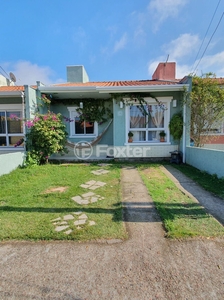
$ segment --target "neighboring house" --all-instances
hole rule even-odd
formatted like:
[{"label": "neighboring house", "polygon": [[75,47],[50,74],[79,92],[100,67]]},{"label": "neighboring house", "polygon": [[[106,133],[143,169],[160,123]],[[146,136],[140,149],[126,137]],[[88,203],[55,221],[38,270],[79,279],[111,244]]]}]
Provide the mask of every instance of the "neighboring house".
[{"label": "neighboring house", "polygon": [[8,173],[19,165],[23,163],[24,155],[25,151],[24,147],[24,143],[22,143],[16,147],[18,141],[24,138],[25,131],[22,119],[24,118],[24,110],[25,106],[24,101],[24,86],[6,86],[0,86],[0,175]]},{"label": "neighboring house", "polygon": [[[104,158],[108,157],[121,158],[141,158],[145,157],[150,158],[163,158],[170,157],[170,152],[174,151],[179,149],[179,142],[172,139],[169,130],[169,122],[173,114],[182,110],[182,101],[184,96],[184,92],[189,90],[190,85],[187,81],[187,77],[182,80],[175,79],[175,63],[160,63],[153,75],[151,80],[141,80],[102,82],[90,82],[87,74],[83,66],[71,66],[67,67],[67,78],[68,82],[64,83],[47,86],[37,83],[37,97],[39,98],[43,95],[47,96],[51,101],[50,110],[56,113],[61,113],[65,119],[71,121],[66,123],[69,135],[68,139],[70,143],[68,147],[69,153],[61,158],[64,159],[89,158]],[[113,117],[108,119],[106,123],[100,124],[96,122],[86,122],[80,123],[77,108],[96,103],[99,100],[103,100],[107,108],[111,110]],[[164,130],[166,134],[165,142],[160,142],[159,133]],[[133,142],[128,144],[128,133],[130,130],[133,134]],[[141,105],[139,101],[140,97],[144,98],[145,104]],[[149,114],[144,114],[144,108]],[[93,149],[89,146],[94,144]],[[48,109],[46,105],[44,112]],[[88,145],[90,149],[86,149]]]},{"label": "neighboring house", "polygon": [[[24,110],[25,106],[24,101],[24,86],[0,86],[0,150],[7,151],[11,150],[16,144],[18,140],[24,138],[24,128],[23,124],[22,119],[24,119]],[[19,148],[23,149],[23,145],[20,145]]]}]

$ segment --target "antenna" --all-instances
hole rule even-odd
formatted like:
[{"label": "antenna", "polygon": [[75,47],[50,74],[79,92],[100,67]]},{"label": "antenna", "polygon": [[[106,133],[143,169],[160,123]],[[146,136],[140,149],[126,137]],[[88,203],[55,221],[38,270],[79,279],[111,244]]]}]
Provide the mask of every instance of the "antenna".
[{"label": "antenna", "polygon": [[169,58],[169,53],[166,60],[166,61],[164,65],[165,67],[167,63]]},{"label": "antenna", "polygon": [[11,72],[10,71],[9,76],[11,80],[11,81],[15,83],[16,82],[16,78],[14,74]]}]

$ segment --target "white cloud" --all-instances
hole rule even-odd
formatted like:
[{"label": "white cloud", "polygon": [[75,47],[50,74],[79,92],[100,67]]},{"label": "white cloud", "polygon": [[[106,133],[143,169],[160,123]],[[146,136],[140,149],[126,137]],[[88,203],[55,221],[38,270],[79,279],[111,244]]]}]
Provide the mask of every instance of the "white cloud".
[{"label": "white cloud", "polygon": [[182,59],[183,57],[191,54],[197,52],[197,49],[198,51],[200,41],[197,35],[194,35],[186,33],[181,35],[176,39],[171,41],[170,43],[163,46],[163,50],[166,51],[167,54],[169,54],[171,59],[174,60]]},{"label": "white cloud", "polygon": [[[217,77],[224,77],[224,51],[212,55],[208,55],[203,57],[197,68],[196,72],[199,76],[206,73],[210,72],[215,73]],[[195,68],[196,67],[199,61],[198,60],[195,64]]]},{"label": "white cloud", "polygon": [[[28,61],[19,61],[15,63],[10,62],[1,64],[6,67],[7,73],[12,72],[15,76],[17,80],[16,79],[16,84],[19,85],[31,85],[36,84],[36,81],[40,81],[45,84],[48,84],[55,83],[55,80],[51,80],[55,74],[53,70],[50,67],[46,66],[39,66]],[[61,81],[59,78],[56,82]]]},{"label": "white cloud", "polygon": [[125,32],[122,37],[117,41],[116,41],[113,50],[114,48],[114,52],[116,52],[122,49],[126,46],[127,42],[127,35]]},{"label": "white cloud", "polygon": [[164,22],[167,18],[172,17],[176,17],[181,9],[188,1],[189,0],[151,0],[148,6],[148,9],[153,16],[155,21],[155,30],[158,30],[159,25]]}]

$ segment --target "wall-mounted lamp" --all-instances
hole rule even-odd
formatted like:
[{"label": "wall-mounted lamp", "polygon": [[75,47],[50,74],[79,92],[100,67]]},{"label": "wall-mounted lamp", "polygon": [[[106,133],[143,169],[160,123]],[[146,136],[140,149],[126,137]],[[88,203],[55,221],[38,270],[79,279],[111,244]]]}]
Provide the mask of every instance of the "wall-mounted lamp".
[{"label": "wall-mounted lamp", "polygon": [[123,107],[123,103],[124,102],[120,101],[120,106],[121,110]]},{"label": "wall-mounted lamp", "polygon": [[175,99],[173,99],[172,104],[173,102],[173,107],[177,107],[177,100]]},{"label": "wall-mounted lamp", "polygon": [[83,106],[83,102],[80,102],[80,106],[79,106],[82,110]]}]

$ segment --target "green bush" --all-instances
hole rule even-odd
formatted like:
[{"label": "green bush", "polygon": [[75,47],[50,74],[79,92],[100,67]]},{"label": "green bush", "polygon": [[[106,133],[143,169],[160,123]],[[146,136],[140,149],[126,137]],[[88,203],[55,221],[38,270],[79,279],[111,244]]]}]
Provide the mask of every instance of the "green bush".
[{"label": "green bush", "polygon": [[48,162],[48,158],[55,153],[60,153],[62,154],[66,152],[65,145],[67,138],[66,125],[62,122],[62,118],[60,114],[55,114],[51,112],[46,113],[48,114],[36,114],[34,119],[29,121],[25,123],[29,130],[26,136],[26,142],[28,153],[27,151],[26,165],[44,164]]}]

